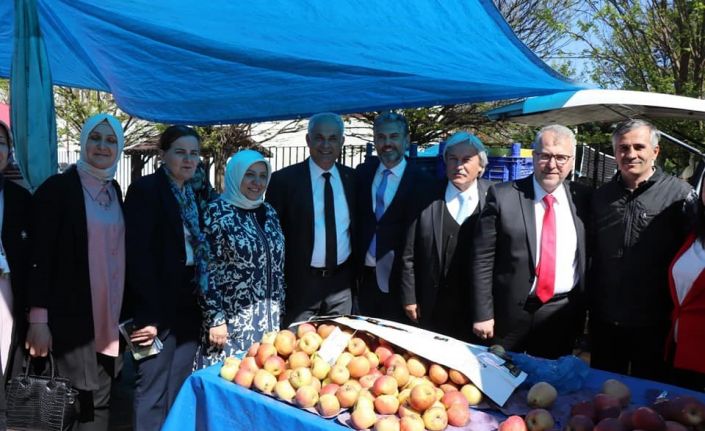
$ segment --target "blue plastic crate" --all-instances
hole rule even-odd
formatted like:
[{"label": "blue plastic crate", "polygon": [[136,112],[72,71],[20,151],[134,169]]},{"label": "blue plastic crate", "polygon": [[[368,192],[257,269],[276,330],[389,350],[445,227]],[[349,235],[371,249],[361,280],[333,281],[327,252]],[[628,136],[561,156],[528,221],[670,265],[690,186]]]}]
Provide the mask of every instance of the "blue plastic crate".
[{"label": "blue plastic crate", "polygon": [[527,177],[533,173],[533,159],[529,157],[488,157],[488,164],[483,174],[483,178],[493,181],[497,181],[502,182],[511,181]]}]

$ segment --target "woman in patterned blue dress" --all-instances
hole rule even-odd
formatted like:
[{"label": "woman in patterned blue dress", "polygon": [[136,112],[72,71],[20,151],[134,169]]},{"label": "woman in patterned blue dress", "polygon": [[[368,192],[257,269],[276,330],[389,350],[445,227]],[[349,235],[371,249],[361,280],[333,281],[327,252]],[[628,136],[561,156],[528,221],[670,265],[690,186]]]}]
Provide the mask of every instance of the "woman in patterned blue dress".
[{"label": "woman in patterned blue dress", "polygon": [[201,296],[201,304],[204,320],[200,344],[195,365],[196,369],[206,367],[221,361],[227,356],[242,354],[253,343],[259,341],[264,333],[278,330],[284,305],[285,287],[283,270],[284,266],[284,239],[276,211],[262,199],[272,173],[270,165],[260,153],[252,150],[241,150],[228,161],[225,174],[225,189],[221,197],[208,205],[204,216],[205,234],[210,250],[208,269],[208,286]]}]

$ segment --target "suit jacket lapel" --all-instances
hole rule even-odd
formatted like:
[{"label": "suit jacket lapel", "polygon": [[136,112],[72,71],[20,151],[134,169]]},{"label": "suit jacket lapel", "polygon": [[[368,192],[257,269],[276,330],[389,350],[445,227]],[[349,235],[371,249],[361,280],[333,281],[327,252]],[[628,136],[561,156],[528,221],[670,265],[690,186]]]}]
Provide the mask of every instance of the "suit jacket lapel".
[{"label": "suit jacket lapel", "polygon": [[438,259],[439,268],[442,261],[443,225],[443,209],[445,205],[445,201],[442,195],[441,198],[435,201],[432,205],[433,205],[431,213],[434,239],[434,241],[436,248],[436,255]]},{"label": "suit jacket lapel", "polygon": [[564,185],[568,199],[571,213],[576,231],[577,243],[578,261],[579,265],[578,269],[578,273],[582,273],[585,266],[585,229],[582,220],[578,217],[574,199],[575,190],[571,188],[569,182],[565,180]]},{"label": "suit jacket lapel", "polygon": [[399,185],[393,197],[385,211],[382,217],[382,219],[386,217],[388,213],[397,209],[394,207],[401,205],[399,202],[404,202],[405,200],[404,196],[411,191],[411,187],[414,181],[410,178],[414,175],[411,170],[412,168],[408,161],[401,178]]},{"label": "suit jacket lapel", "polygon": [[481,212],[485,205],[486,196],[490,185],[489,182],[479,178],[475,181],[478,181],[478,196],[479,200],[478,205],[478,211]]},{"label": "suit jacket lapel", "polygon": [[515,183],[518,190],[518,196],[520,208],[521,209],[526,232],[529,255],[530,260],[533,262],[533,268],[535,268],[537,263],[536,248],[537,250],[536,235],[536,223],[534,207],[534,193],[532,175]]},{"label": "suit jacket lapel", "polygon": [[313,203],[313,191],[311,179],[311,173],[309,165],[310,162],[308,158],[303,162],[303,174],[299,177],[304,180],[300,182],[301,186],[301,192],[302,212],[303,220],[308,220],[311,222],[307,224],[308,231],[306,237],[308,240],[307,248],[309,251],[307,258],[310,261],[313,249],[315,239],[314,226],[315,225]]}]

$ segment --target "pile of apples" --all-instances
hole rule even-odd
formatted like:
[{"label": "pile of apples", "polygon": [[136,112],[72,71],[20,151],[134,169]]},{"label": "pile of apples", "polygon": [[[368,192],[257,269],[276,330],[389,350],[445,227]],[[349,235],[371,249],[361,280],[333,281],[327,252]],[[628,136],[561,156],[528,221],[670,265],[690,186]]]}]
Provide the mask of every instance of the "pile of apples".
[{"label": "pile of apples", "polygon": [[323,341],[337,326],[330,324],[313,325],[305,322],[297,327],[296,333],[287,329],[265,335],[262,341],[253,345],[242,360],[231,357],[226,359],[220,373],[221,377],[247,388],[251,388],[306,409],[315,408],[322,417],[335,417],[344,409],[352,409],[348,425],[356,429],[373,429],[379,431],[441,431],[449,425],[464,426],[470,421],[470,405],[478,405],[482,399],[482,394],[462,373],[428,361],[371,335],[356,333],[342,327],[349,339],[345,350],[332,365],[321,358],[317,353]]},{"label": "pile of apples", "polygon": [[[590,400],[582,401],[572,406],[569,419],[562,430],[567,431],[694,431],[705,430],[705,404],[692,397],[677,397],[671,400],[658,398],[651,406],[630,406],[631,398],[631,391],[625,384],[615,379],[608,379],[602,385],[601,391]],[[557,397],[557,391],[549,383],[541,382],[533,386],[527,395],[527,404],[535,409],[528,412],[523,420],[520,416],[511,416],[499,425],[499,431],[546,431],[554,429],[555,421],[548,409]]]}]

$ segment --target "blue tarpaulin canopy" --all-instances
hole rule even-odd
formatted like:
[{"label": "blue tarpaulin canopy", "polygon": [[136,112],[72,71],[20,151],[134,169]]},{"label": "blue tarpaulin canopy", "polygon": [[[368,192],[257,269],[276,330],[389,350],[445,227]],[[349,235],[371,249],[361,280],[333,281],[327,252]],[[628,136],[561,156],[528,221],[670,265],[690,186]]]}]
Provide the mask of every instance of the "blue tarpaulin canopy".
[{"label": "blue tarpaulin canopy", "polygon": [[[581,88],[552,71],[517,39],[490,0],[278,0],[256,1],[228,0],[36,0],[54,84],[112,92],[121,109],[140,118],[167,123],[210,124],[293,118],[323,111],[346,113],[393,108],[426,106],[533,96]],[[13,1],[0,1],[0,76],[9,77],[13,42]]]}]

